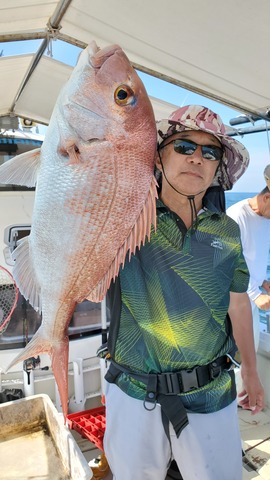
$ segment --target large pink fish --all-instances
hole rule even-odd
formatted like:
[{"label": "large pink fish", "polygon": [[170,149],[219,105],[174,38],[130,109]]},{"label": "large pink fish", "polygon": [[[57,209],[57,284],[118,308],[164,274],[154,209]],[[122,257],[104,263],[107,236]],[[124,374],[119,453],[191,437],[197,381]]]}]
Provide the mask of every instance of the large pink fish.
[{"label": "large pink fish", "polygon": [[35,202],[30,236],[24,239],[15,251],[14,276],[21,292],[34,308],[42,312],[42,324],[30,343],[9,367],[30,357],[46,351],[51,357],[53,370],[59,391],[64,415],[66,416],[68,403],[68,340],[67,329],[76,304],[86,299],[97,303],[103,299],[112,279],[116,276],[129,250],[131,254],[150,236],[151,223],[155,225],[155,209],[156,183],[153,175],[156,147],[156,128],[152,106],[142,83],[121,48],[115,45],[100,50],[93,41],[81,54],[77,65],[57,100],[42,148],[19,156],[7,162],[0,169],[0,183],[14,183],[31,186],[36,185]]}]

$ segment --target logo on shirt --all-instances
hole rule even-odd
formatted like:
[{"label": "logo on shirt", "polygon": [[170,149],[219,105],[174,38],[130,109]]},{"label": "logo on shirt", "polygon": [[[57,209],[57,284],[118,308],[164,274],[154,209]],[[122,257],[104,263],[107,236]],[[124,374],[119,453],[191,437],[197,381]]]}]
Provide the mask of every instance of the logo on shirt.
[{"label": "logo on shirt", "polygon": [[217,239],[213,239],[210,245],[215,248],[217,248],[221,250],[223,250],[223,245],[221,241]]}]

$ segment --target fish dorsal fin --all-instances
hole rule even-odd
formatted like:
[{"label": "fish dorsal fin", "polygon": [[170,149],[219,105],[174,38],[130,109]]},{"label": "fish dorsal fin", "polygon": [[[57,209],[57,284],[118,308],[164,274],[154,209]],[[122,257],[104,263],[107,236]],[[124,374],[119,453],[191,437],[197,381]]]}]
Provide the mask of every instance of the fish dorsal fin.
[{"label": "fish dorsal fin", "polygon": [[135,253],[137,246],[139,249],[142,244],[144,245],[147,236],[150,241],[151,229],[152,223],[156,231],[156,213],[157,183],[155,177],[153,177],[148,195],[146,201],[140,214],[128,237],[126,239],[124,243],[120,248],[116,256],[109,269],[103,278],[95,288],[89,295],[87,299],[93,302],[99,302],[104,298],[112,280],[117,276],[120,266],[124,265],[127,253],[129,250],[129,260],[134,252]]},{"label": "fish dorsal fin", "polygon": [[36,184],[39,166],[40,164],[40,148],[21,154],[4,163],[0,168],[0,183],[6,184],[10,184],[23,185],[29,187],[34,187]]},{"label": "fish dorsal fin", "polygon": [[13,275],[16,283],[20,291],[25,298],[33,307],[37,311],[41,314],[41,304],[40,287],[36,279],[35,271],[30,261],[29,250],[29,240],[26,236],[19,244],[12,254],[12,257],[15,261],[15,265],[13,271]]}]

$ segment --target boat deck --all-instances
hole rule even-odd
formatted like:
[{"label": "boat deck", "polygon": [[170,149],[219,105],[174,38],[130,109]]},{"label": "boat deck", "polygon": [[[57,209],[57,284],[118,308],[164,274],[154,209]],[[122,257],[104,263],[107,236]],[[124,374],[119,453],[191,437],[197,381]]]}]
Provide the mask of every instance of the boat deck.
[{"label": "boat deck", "polygon": [[[252,416],[250,412],[239,408],[238,411],[241,434],[245,455],[243,458],[243,480],[270,480],[270,409],[266,409],[262,412],[254,416]],[[89,440],[83,439],[80,435],[73,431],[72,432],[86,459],[92,467],[95,465],[94,459],[98,457],[101,453]],[[109,472],[106,476],[93,477],[95,478],[107,480],[112,480],[112,476]],[[170,476],[165,480],[171,480]]]},{"label": "boat deck", "polygon": [[239,415],[239,420],[245,455],[243,458],[243,480],[249,480],[253,479],[262,480],[270,480],[270,410],[266,409],[262,412],[252,417],[249,411],[245,411],[240,408],[238,409]]}]

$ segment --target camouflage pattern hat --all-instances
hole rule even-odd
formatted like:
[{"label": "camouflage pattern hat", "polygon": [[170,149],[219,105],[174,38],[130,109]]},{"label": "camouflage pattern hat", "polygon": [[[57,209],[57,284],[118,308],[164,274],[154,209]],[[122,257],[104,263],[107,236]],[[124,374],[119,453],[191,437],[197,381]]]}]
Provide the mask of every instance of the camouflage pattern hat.
[{"label": "camouflage pattern hat", "polygon": [[157,122],[158,140],[159,146],[166,139],[173,134],[187,130],[197,130],[209,133],[215,136],[220,142],[224,149],[224,154],[221,162],[218,168],[214,179],[211,185],[221,185],[224,190],[230,190],[235,183],[244,173],[249,163],[249,154],[244,145],[227,135],[226,136],[225,126],[218,114],[205,107],[196,105],[191,105],[179,108],[171,114],[169,118]]}]

